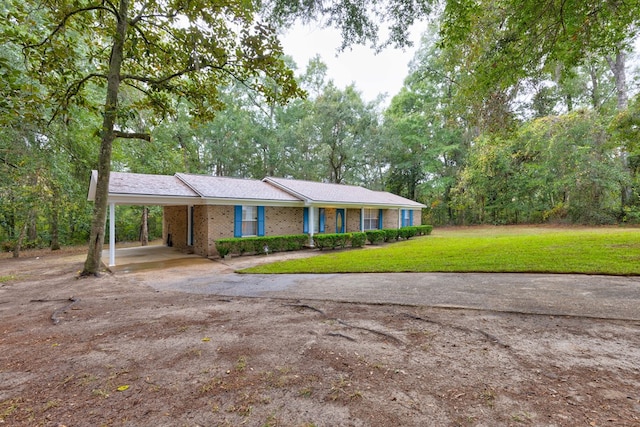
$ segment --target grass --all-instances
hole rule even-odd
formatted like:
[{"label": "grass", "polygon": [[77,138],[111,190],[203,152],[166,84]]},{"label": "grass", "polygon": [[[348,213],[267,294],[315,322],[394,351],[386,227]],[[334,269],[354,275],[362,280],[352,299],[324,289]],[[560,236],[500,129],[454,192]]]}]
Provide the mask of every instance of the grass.
[{"label": "grass", "polygon": [[490,272],[567,273],[615,275],[640,275],[640,228],[564,228],[542,227],[465,227],[459,229],[453,228],[435,229],[432,235],[368,249],[351,250],[258,266],[239,271],[243,273],[348,273],[371,272]]}]

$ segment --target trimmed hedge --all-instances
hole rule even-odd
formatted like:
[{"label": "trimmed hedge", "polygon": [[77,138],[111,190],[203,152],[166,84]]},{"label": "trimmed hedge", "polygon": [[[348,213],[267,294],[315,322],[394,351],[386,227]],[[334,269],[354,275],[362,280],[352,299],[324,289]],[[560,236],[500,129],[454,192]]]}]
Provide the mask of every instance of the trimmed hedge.
[{"label": "trimmed hedge", "polygon": [[398,240],[399,233],[398,229],[384,229],[385,236],[384,241],[387,242],[394,240]]},{"label": "trimmed hedge", "polygon": [[[405,239],[410,239],[411,237],[431,234],[433,227],[429,225],[403,227],[398,229],[369,230],[365,232],[322,234],[317,234],[313,236],[315,247],[321,250],[327,248],[331,249],[348,247],[359,248],[364,246],[368,240],[373,245],[394,240]],[[230,254],[238,255],[249,254],[259,254],[288,251],[302,250],[308,242],[309,236],[305,234],[294,235],[234,238],[220,239],[215,242],[216,248],[221,257]]]},{"label": "trimmed hedge", "polygon": [[364,247],[367,237],[366,238],[366,233],[362,232],[354,232],[356,233],[351,233],[351,246],[355,248],[359,248]]},{"label": "trimmed hedge", "polygon": [[344,248],[348,246],[355,248],[359,248],[365,245],[367,238],[366,232],[356,232],[354,233],[346,233],[320,234],[314,235],[314,241],[315,247],[321,250],[327,248],[331,249],[340,248]]},{"label": "trimmed hedge", "polygon": [[367,239],[370,243],[370,244],[375,245],[381,243],[385,241],[386,233],[384,230],[369,230],[365,232]]},{"label": "trimmed hedge", "polygon": [[415,236],[430,235],[434,226],[428,225],[421,225],[419,226],[409,226],[400,228],[398,231],[399,238],[409,239]]},{"label": "trimmed hedge", "polygon": [[271,236],[259,237],[234,238],[222,239],[216,241],[216,249],[221,257],[223,257],[228,254],[237,254],[241,255],[247,253],[255,254],[301,250],[308,242],[308,237],[305,233],[298,235]]},{"label": "trimmed hedge", "polygon": [[351,239],[351,233],[330,233],[328,234],[318,234],[314,235],[314,246],[321,250],[325,248],[334,249],[338,247],[345,248]]}]

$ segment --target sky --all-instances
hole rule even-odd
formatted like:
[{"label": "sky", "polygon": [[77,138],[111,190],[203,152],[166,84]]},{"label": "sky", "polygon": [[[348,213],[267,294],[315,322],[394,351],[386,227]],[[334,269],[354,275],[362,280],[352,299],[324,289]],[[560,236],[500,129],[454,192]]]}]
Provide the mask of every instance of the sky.
[{"label": "sky", "polygon": [[408,73],[408,65],[412,58],[417,47],[420,35],[419,31],[413,31],[411,36],[414,46],[404,50],[390,47],[377,54],[373,49],[367,46],[358,45],[341,52],[339,50],[342,40],[339,31],[332,28],[323,29],[312,25],[296,24],[287,32],[282,35],[281,39],[285,54],[292,56],[298,67],[297,75],[303,73],[309,60],[318,54],[327,66],[328,78],[333,80],[337,87],[342,89],[354,82],[356,89],[360,91],[365,101],[374,101],[381,93],[387,93],[388,97],[383,104],[387,106],[391,98],[399,92]]}]

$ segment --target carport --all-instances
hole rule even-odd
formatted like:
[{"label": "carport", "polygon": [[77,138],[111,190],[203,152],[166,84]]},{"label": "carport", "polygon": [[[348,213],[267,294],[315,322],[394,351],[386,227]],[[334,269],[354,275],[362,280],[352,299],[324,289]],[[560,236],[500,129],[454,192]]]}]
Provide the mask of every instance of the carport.
[{"label": "carport", "polygon": [[[198,265],[212,262],[208,259],[195,254],[188,254],[174,248],[161,244],[153,244],[146,246],[141,246],[118,248],[114,249],[114,258],[118,258],[118,265],[109,265],[110,270],[114,272],[132,272],[150,269],[155,269],[182,266]],[[103,251],[103,259],[111,255],[111,247]]]},{"label": "carport", "polygon": [[[144,256],[149,258],[148,262],[160,262],[164,257],[166,263],[167,257],[176,259],[189,256],[171,248],[162,246],[156,248],[146,247],[116,249],[115,237],[116,233],[116,205],[145,206],[186,206],[190,211],[192,206],[201,203],[201,197],[185,184],[177,180],[173,176],[134,174],[136,179],[122,180],[122,174],[112,173],[110,177],[108,198],[109,212],[109,235],[108,256],[109,260],[108,267],[116,267],[116,255],[124,257],[129,264],[140,264],[132,261]],[[88,201],[94,201],[97,183],[97,171],[93,170],[92,173],[88,197]],[[188,239],[192,238],[192,225],[191,216],[188,214]],[[161,247],[166,248],[165,252],[157,248]],[[189,255],[193,257],[199,257],[196,255]]]}]

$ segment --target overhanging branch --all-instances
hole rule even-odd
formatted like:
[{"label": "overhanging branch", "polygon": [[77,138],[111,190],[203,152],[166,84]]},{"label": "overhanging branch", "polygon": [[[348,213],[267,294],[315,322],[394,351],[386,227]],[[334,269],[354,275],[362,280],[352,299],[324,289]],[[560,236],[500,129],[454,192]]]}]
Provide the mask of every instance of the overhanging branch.
[{"label": "overhanging branch", "polygon": [[103,10],[113,14],[118,18],[118,14],[116,10],[109,9],[108,7],[102,6],[93,6],[85,8],[77,9],[70,12],[63,17],[61,21],[56,27],[42,42],[32,45],[28,45],[24,46],[25,49],[36,48],[40,47],[44,45],[50,41],[57,33],[65,27],[67,21],[72,17],[78,14],[91,11],[98,10]]},{"label": "overhanging branch", "polygon": [[114,135],[116,138],[135,139],[139,139],[144,140],[148,142],[151,142],[151,135],[147,133],[130,132],[114,131]]}]

